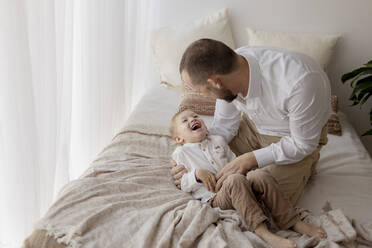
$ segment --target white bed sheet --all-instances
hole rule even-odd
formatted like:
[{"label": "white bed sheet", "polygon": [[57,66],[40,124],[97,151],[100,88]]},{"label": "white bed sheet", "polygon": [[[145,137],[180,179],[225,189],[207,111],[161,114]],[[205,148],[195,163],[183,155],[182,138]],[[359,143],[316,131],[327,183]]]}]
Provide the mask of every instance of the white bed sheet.
[{"label": "white bed sheet", "polygon": [[[312,177],[307,185],[303,194],[297,205],[310,210],[317,215],[321,213],[321,209],[328,200],[334,208],[340,208],[348,217],[353,218],[359,221],[372,221],[372,161],[369,154],[361,142],[355,130],[351,125],[344,113],[339,113],[340,120],[343,132],[343,136],[328,135],[328,144],[322,149],[317,169],[317,174]],[[152,133],[156,134],[169,135],[168,129],[171,118],[177,110],[179,102],[181,101],[181,92],[173,89],[158,86],[150,89],[145,95],[129,118],[124,129],[145,133]],[[202,116],[208,126],[212,126],[213,116]]]}]

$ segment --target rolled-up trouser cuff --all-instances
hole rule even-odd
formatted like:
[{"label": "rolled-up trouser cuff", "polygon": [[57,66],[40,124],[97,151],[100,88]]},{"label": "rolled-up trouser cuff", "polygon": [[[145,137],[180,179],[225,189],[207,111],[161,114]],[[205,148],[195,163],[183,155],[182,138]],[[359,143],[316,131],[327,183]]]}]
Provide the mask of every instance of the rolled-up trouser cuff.
[{"label": "rolled-up trouser cuff", "polygon": [[247,223],[248,227],[250,231],[254,232],[261,223],[265,222],[268,218],[264,215],[259,215],[253,219],[255,220],[250,222],[252,223]]},{"label": "rolled-up trouser cuff", "polygon": [[278,225],[280,229],[285,230],[286,230],[290,228],[295,225],[299,220],[300,222],[300,219],[298,215],[294,215],[296,216],[292,216],[294,217],[287,222],[287,223]]}]

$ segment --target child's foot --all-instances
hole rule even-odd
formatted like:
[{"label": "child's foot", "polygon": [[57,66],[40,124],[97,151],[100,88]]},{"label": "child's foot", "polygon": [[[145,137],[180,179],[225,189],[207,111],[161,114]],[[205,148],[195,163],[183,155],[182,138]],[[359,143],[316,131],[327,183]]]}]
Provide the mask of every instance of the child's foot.
[{"label": "child's foot", "polygon": [[309,236],[314,237],[327,238],[327,235],[325,231],[320,227],[301,221],[297,221],[295,225],[293,227],[294,231],[299,232],[297,233],[305,234]]},{"label": "child's foot", "polygon": [[269,231],[265,225],[263,223],[256,228],[255,233],[261,238],[275,248],[296,248],[297,246],[295,242],[291,240],[283,238]]}]

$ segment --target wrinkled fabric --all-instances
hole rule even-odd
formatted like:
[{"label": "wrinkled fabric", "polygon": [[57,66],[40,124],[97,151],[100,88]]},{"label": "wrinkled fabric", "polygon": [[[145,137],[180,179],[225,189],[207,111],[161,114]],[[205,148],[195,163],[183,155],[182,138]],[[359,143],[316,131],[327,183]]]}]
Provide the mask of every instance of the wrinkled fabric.
[{"label": "wrinkled fabric", "polygon": [[[102,152],[87,171],[77,180],[71,182],[62,189],[57,200],[51,207],[43,219],[37,224],[35,228],[46,230],[48,235],[54,237],[58,243],[63,243],[73,248],[84,247],[221,247],[270,247],[253,233],[249,231],[237,212],[232,210],[221,210],[193,199],[191,195],[176,188],[170,175],[169,160],[171,153],[175,147],[171,139],[167,137],[151,136],[128,132],[123,133],[115,138],[110,146]],[[290,237],[298,242],[299,247],[343,247],[331,241],[319,241],[291,231],[280,231],[279,234],[284,237]],[[372,226],[360,226],[359,230],[363,230],[363,240],[371,234]]]}]

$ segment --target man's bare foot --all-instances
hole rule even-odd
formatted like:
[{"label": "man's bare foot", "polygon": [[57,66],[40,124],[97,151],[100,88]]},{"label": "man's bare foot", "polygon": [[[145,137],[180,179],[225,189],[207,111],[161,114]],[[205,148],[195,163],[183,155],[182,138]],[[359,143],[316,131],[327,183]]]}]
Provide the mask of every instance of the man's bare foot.
[{"label": "man's bare foot", "polygon": [[269,231],[264,223],[261,223],[256,229],[254,232],[261,238],[275,248],[296,248],[297,246],[295,242],[291,240],[283,238]]},{"label": "man's bare foot", "polygon": [[302,221],[297,221],[293,227],[293,230],[299,233],[308,235],[309,236],[314,237],[327,238],[327,234],[326,233],[322,228]]}]

